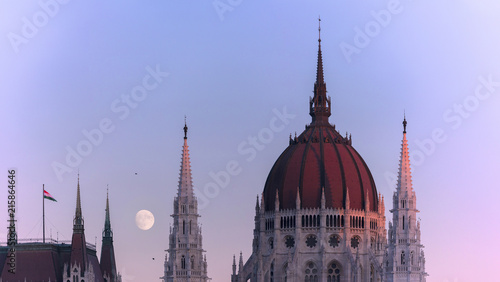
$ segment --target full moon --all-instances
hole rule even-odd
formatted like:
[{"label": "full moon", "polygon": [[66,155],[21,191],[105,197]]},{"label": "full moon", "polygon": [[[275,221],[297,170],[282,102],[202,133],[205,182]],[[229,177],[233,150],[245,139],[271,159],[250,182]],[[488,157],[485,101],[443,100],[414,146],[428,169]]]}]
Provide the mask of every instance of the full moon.
[{"label": "full moon", "polygon": [[149,230],[154,224],[154,217],[152,213],[150,211],[146,210],[141,210],[139,211],[138,211],[135,218],[136,224],[138,227],[139,228],[143,230]]}]

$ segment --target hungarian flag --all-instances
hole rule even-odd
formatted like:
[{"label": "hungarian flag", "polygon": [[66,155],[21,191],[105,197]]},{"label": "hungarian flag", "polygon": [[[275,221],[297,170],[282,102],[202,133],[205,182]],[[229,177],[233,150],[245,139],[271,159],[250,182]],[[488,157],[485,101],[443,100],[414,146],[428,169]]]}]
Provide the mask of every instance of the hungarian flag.
[{"label": "hungarian flag", "polygon": [[58,201],[54,198],[53,198],[51,194],[44,190],[43,193],[44,191],[44,199],[46,199],[57,202]]}]

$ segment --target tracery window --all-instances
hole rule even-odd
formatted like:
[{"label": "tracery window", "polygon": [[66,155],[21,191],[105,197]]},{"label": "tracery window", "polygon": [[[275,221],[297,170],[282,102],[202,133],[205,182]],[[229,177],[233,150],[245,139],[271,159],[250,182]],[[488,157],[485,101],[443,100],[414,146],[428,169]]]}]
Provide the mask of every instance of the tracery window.
[{"label": "tracery window", "polygon": [[328,266],[327,282],[340,282],[341,271],[338,263],[334,262],[335,263],[331,263],[329,267]]},{"label": "tracery window", "polygon": [[309,248],[313,248],[315,247],[317,243],[317,239],[315,235],[308,235],[306,238],[306,244]]},{"label": "tracery window", "polygon": [[340,242],[340,238],[339,236],[335,234],[335,235],[330,236],[329,241],[328,241],[330,246],[334,248],[338,246]]},{"label": "tracery window", "polygon": [[351,239],[351,247],[353,248],[357,248],[359,245],[360,241],[360,237],[356,236],[353,236]]},{"label": "tracery window", "polygon": [[316,266],[313,262],[309,262],[308,264],[307,262],[305,273],[305,282],[319,282],[318,277],[318,271]]}]

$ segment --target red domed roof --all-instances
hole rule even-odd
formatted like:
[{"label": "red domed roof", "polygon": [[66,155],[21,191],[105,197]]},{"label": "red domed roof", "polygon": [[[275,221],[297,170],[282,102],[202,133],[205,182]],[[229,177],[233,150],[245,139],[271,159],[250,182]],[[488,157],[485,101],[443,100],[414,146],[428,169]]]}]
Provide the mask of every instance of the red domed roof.
[{"label": "red domed roof", "polygon": [[319,39],[318,60],[316,81],[314,87],[314,96],[310,101],[310,114],[312,118],[312,122],[301,135],[290,140],[290,144],[275,163],[268,176],[263,193],[265,209],[269,211],[275,210],[276,194],[277,190],[279,197],[279,209],[296,209],[297,188],[300,194],[301,208],[320,208],[323,188],[325,196],[325,208],[346,208],[348,195],[350,209],[364,210],[367,200],[371,211],[377,211],[378,205],[377,190],[371,174],[365,162],[355,149],[351,145],[351,139],[343,138],[328,121],[331,111],[331,103],[330,98],[326,96],[326,85],[324,81],[321,47],[321,39]]},{"label": "red domed roof", "polygon": [[289,146],[281,155],[275,163],[268,176],[263,193],[265,208],[268,212],[275,209],[276,190],[278,190],[280,209],[296,209],[297,188],[300,194],[301,208],[321,208],[322,187],[324,187],[326,208],[346,208],[346,202],[347,190],[349,194],[350,208],[364,210],[366,198],[368,193],[369,206],[371,211],[378,211],[378,201],[376,187],[371,174],[365,162],[355,149],[351,145],[351,141],[343,137],[330,124],[318,125],[312,124],[299,136],[290,142]]}]

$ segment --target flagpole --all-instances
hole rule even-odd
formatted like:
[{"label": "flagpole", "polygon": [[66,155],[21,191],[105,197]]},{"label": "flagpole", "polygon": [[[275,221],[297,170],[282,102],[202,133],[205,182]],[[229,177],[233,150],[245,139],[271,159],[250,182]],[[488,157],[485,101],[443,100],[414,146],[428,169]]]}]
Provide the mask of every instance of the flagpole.
[{"label": "flagpole", "polygon": [[45,222],[44,207],[44,183],[43,185],[42,193],[43,209],[43,243],[45,243]]}]

